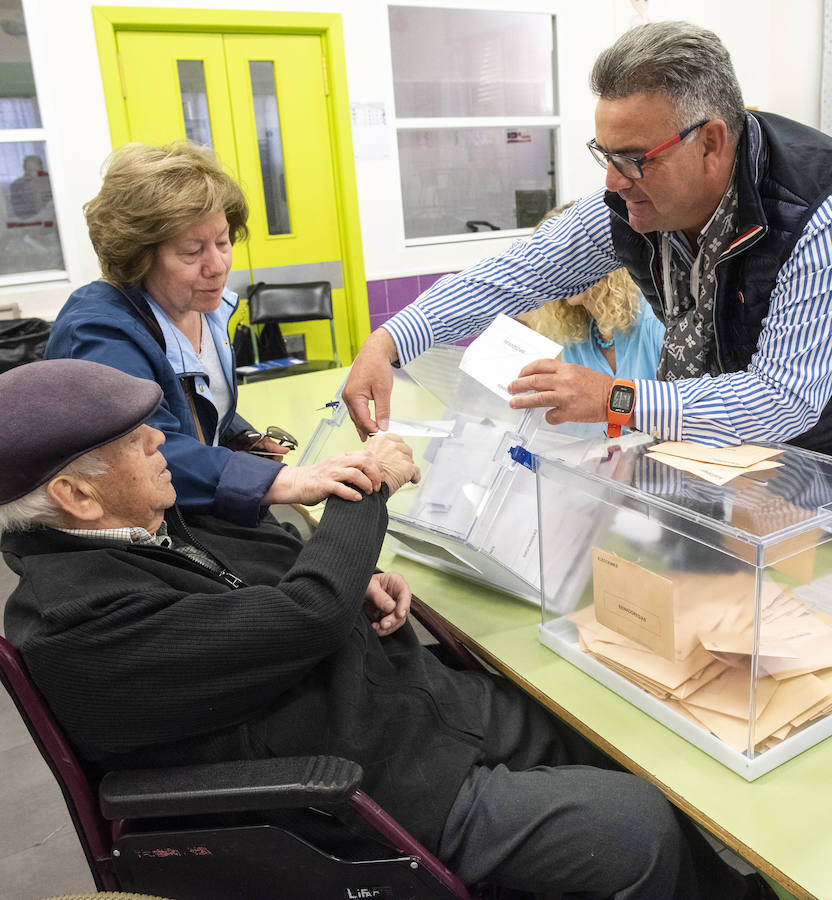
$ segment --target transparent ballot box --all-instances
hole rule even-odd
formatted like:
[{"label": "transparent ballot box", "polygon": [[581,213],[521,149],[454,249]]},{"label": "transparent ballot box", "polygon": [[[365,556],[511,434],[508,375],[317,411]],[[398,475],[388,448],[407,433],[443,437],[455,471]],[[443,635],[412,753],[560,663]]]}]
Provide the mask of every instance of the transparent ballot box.
[{"label": "transparent ballot box", "polygon": [[[545,423],[542,409],[532,413],[512,410],[507,403],[457,368],[463,351],[457,347],[438,347],[427,352],[402,369],[394,371],[390,431],[400,433],[411,446],[422,476],[418,485],[405,485],[388,501],[388,534],[396,538],[395,552],[429,565],[477,581],[539,604],[540,598],[540,571],[535,475],[514,461],[508,450],[513,446],[527,446],[549,451],[579,443],[586,430],[553,428]],[[318,426],[299,463],[310,464],[341,451],[363,447],[338,393],[327,415]]]},{"label": "transparent ballot box", "polygon": [[[750,781],[832,734],[832,459],[785,445],[759,445],[777,453],[765,463],[723,471],[656,453],[657,442],[630,434],[619,442],[607,440],[572,446],[571,460],[535,455],[529,464],[536,470],[540,522],[542,614],[541,642]],[[564,516],[572,525],[565,537]]]}]

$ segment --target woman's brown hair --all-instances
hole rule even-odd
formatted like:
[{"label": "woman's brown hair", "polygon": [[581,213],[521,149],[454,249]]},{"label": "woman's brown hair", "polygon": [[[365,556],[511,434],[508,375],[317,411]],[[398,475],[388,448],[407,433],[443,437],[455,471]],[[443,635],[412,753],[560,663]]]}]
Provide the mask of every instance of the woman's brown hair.
[{"label": "woman's brown hair", "polygon": [[223,212],[228,222],[231,243],[247,238],[248,207],[241,188],[223,168],[211,150],[188,141],[179,141],[162,147],[130,142],[115,150],[108,159],[101,189],[84,207],[90,238],[99,260],[104,278],[115,283],[139,285],[153,266],[156,246],[174,237],[190,225],[218,212]]}]

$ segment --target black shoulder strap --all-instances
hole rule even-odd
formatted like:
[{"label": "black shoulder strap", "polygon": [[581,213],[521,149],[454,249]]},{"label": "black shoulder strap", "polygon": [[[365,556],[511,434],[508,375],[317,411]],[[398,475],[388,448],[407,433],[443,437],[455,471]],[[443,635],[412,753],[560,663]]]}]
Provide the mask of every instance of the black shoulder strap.
[{"label": "black shoulder strap", "polygon": [[163,352],[166,352],[166,344],[162,330],[143,298],[132,296],[128,291],[124,285],[104,279],[106,283],[117,290],[127,301],[150,333],[160,346]]}]

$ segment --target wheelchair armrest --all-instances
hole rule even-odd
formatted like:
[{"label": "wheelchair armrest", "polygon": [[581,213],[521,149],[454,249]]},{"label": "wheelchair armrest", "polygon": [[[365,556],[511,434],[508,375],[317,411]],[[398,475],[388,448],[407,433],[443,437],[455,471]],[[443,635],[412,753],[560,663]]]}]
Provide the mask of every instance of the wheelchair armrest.
[{"label": "wheelchair armrest", "polygon": [[361,783],[363,771],[357,763],[337,757],[315,756],[276,758],[226,762],[160,769],[129,770],[106,773],[99,786],[99,803],[106,819],[162,817],[209,813],[254,811],[267,809],[336,806],[346,802]]},{"label": "wheelchair armrest", "polygon": [[455,668],[472,671],[483,671],[485,667],[469,649],[456,638],[433,611],[417,596],[413,595],[411,599],[411,614],[439,643],[446,653]]}]

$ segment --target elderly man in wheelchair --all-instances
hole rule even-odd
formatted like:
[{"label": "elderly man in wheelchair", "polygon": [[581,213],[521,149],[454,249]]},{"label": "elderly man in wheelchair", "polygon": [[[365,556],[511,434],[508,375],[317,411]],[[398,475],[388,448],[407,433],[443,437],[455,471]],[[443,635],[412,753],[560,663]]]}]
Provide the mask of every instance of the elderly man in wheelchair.
[{"label": "elderly man in wheelchair", "polygon": [[[624,772],[507,681],[484,671],[454,669],[420,643],[407,618],[412,597],[403,577],[374,571],[386,527],[386,498],[419,475],[408,446],[396,436],[379,436],[357,456],[354,480],[358,503],[331,496],[315,534],[303,544],[291,527],[267,522],[255,531],[209,517],[182,517],[160,447],[163,435],[144,423],[162,399],[158,385],[82,359],[31,363],[0,375],[5,424],[0,441],[0,524],[5,561],[21,578],[5,609],[5,631],[94,784],[103,778],[104,807],[110,818],[144,818],[147,825],[112,854],[119,887],[179,897],[452,897],[483,888],[597,898],[747,898],[767,896],[765,886],[725,865],[691,824],[651,784]],[[277,862],[270,844],[261,844],[242,870],[228,862],[261,836],[335,817],[366,838],[367,806],[386,815],[379,866],[357,880],[322,884],[315,871],[287,880],[297,861]],[[403,887],[383,865],[403,856],[408,873],[428,866],[430,878]],[[269,766],[290,757],[290,783],[268,783]],[[325,843],[310,868],[339,859],[341,844]],[[367,801],[346,809],[342,785]],[[336,776],[322,789],[321,766]],[[320,754],[311,767],[299,758]]]}]

